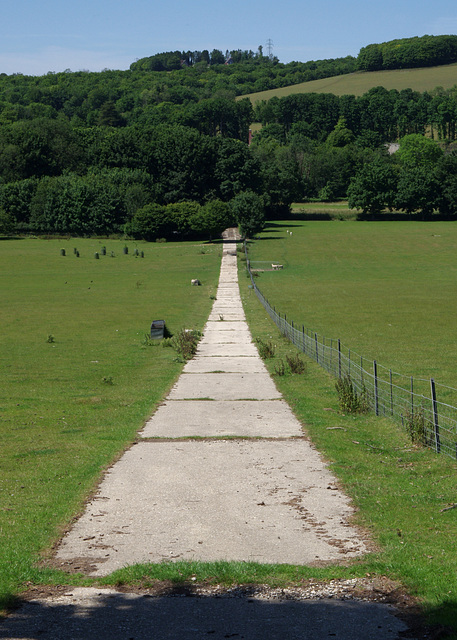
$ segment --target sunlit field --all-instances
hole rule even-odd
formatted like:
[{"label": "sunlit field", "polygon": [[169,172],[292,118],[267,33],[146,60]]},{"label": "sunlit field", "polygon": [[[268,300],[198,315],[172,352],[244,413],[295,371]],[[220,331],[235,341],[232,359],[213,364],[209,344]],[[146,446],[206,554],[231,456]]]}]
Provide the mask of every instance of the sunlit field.
[{"label": "sunlit field", "polygon": [[[182,363],[173,349],[144,345],[152,320],[163,319],[169,332],[176,333],[182,328],[201,329],[209,313],[219,274],[221,246],[186,243],[127,243],[128,253],[124,254],[124,242],[117,240],[51,240],[25,239],[0,241],[0,270],[1,312],[0,353],[1,375],[0,398],[0,605],[27,582],[43,575],[33,566],[41,553],[51,545],[80,508],[83,500],[95,485],[101,473],[126,447],[181,371]],[[191,278],[198,278],[203,286],[191,286]]]}]

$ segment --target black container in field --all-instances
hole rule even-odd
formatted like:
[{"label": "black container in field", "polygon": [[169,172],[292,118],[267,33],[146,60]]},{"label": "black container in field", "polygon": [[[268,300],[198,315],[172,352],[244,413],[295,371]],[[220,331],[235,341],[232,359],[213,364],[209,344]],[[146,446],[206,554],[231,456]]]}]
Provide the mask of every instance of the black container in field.
[{"label": "black container in field", "polygon": [[161,339],[164,337],[165,325],[165,321],[163,320],[156,320],[152,322],[150,331],[150,335],[151,339]]}]

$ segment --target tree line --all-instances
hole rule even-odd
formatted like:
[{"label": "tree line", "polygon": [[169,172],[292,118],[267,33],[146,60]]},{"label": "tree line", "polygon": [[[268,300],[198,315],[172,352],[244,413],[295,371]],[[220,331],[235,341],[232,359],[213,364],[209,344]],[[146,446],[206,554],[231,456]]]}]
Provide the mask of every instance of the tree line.
[{"label": "tree line", "polygon": [[[20,76],[0,77],[0,229],[39,233],[105,234],[122,233],[146,237],[174,238],[217,234],[217,214],[221,221],[239,224],[251,233],[262,224],[263,216],[288,215],[290,203],[313,198],[328,200],[350,196],[352,204],[369,213],[377,208],[367,200],[368,184],[378,184],[384,195],[384,206],[424,212],[425,184],[436,196],[432,206],[449,216],[457,213],[457,199],[453,195],[453,156],[449,152],[456,135],[457,107],[457,88],[421,93],[410,90],[389,91],[379,86],[360,97],[325,94],[298,94],[258,103],[254,109],[248,99],[237,100],[214,86],[210,96],[181,100],[163,99],[168,89],[145,81],[144,76],[165,77],[167,83],[169,74],[136,70],[123,77],[114,72],[47,75],[36,79]],[[448,147],[427,166],[407,167],[387,154],[386,143],[412,136],[423,138],[426,133]],[[254,120],[263,124],[249,145],[249,127]],[[246,53],[246,61],[229,66],[238,73],[255,58]],[[389,190],[382,181],[373,176],[388,176]],[[187,84],[177,84],[175,89],[185,93]],[[393,192],[403,193],[402,199],[392,197]],[[410,188],[417,185],[416,197]],[[374,175],[365,174],[371,166]]]},{"label": "tree line", "polygon": [[359,70],[368,71],[373,71],[393,69],[416,68],[450,64],[457,61],[457,35],[432,36],[426,35],[421,37],[398,39],[379,44],[371,44],[360,49],[357,59],[357,66]]}]

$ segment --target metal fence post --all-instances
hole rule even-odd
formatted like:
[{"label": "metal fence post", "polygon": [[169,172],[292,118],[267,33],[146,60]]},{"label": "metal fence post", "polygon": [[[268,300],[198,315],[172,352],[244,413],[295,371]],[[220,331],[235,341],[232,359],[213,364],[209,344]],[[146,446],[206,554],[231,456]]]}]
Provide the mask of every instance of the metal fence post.
[{"label": "metal fence post", "polygon": [[431,390],[433,407],[434,423],[435,442],[436,452],[440,453],[441,448],[439,428],[437,403],[436,396],[435,382],[434,379],[430,379],[431,386]]},{"label": "metal fence post", "polygon": [[392,417],[394,415],[393,404],[393,394],[392,375],[392,371],[390,368],[389,372],[390,384],[390,399],[391,409],[391,413]]},{"label": "metal fence post", "polygon": [[378,417],[379,413],[379,406],[378,401],[379,403],[378,390],[378,381],[377,364],[376,360],[373,361],[374,379],[375,403],[375,413]]},{"label": "metal fence post", "polygon": [[315,338],[315,346],[316,358],[316,362],[319,363],[318,343],[317,333],[314,334]]},{"label": "metal fence post", "polygon": [[411,376],[411,387],[410,385],[411,391],[411,416],[415,415],[414,414],[414,393],[413,389],[414,387],[413,380],[413,376]]},{"label": "metal fence post", "polygon": [[338,340],[338,375],[341,380],[341,342],[339,338]]}]

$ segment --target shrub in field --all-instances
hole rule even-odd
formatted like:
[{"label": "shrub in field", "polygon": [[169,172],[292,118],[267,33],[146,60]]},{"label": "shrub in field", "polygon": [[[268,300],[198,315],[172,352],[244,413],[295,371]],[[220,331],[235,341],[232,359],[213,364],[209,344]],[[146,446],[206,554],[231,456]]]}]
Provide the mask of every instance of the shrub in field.
[{"label": "shrub in field", "polygon": [[425,417],[423,408],[421,407],[413,413],[408,412],[404,417],[404,424],[412,442],[427,445],[428,443],[425,425]]},{"label": "shrub in field", "polygon": [[259,352],[260,357],[263,359],[269,359],[274,357],[275,353],[275,347],[270,341],[266,342],[262,341],[260,338],[256,338],[257,347]]},{"label": "shrub in field", "polygon": [[306,364],[300,357],[298,353],[292,356],[286,355],[286,362],[290,369],[291,373],[302,374],[306,372]]},{"label": "shrub in field", "polygon": [[345,375],[344,377],[338,379],[335,386],[338,394],[340,409],[346,413],[366,413],[369,409],[366,390],[364,388],[360,394],[359,394],[353,384],[349,375]]},{"label": "shrub in field", "polygon": [[172,339],[173,346],[176,350],[186,361],[194,357],[201,334],[199,331],[181,329]]},{"label": "shrub in field", "polygon": [[279,376],[284,376],[286,372],[285,366],[283,360],[281,359],[276,363],[274,369],[275,374]]}]

